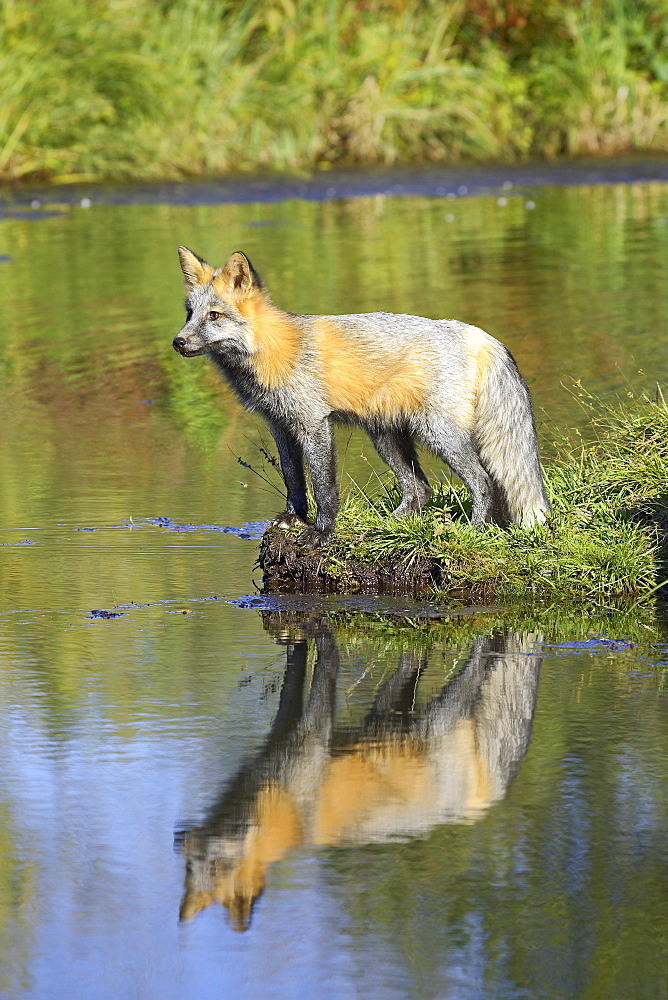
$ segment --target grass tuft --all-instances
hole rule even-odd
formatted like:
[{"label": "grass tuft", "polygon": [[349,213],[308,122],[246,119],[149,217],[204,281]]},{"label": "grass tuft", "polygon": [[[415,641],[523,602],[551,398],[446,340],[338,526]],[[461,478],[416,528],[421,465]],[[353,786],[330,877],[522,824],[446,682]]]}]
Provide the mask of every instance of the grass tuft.
[{"label": "grass tuft", "polygon": [[[606,406],[583,393],[584,405],[590,410],[589,445],[576,435],[558,443],[556,456],[546,467],[546,482],[554,513],[549,522],[531,529],[488,527],[478,531],[469,522],[470,504],[464,490],[445,479],[436,482],[432,499],[418,517],[394,518],[390,512],[400,499],[394,486],[386,485],[368,501],[364,490],[353,491],[344,499],[334,538],[318,556],[319,577],[345,589],[373,578],[373,568],[381,569],[385,582],[393,580],[398,588],[413,583],[436,592],[471,594],[502,601],[537,600],[606,606],[623,601],[634,605],[660,592],[668,576],[668,408],[661,392],[617,406]],[[265,563],[265,571],[271,580],[271,566]]]}]

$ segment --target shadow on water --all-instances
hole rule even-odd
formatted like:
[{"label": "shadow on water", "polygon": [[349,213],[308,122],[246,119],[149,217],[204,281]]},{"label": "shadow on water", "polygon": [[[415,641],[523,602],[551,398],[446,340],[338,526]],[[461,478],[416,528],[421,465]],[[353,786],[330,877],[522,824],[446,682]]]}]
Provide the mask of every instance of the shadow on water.
[{"label": "shadow on water", "polygon": [[286,662],[277,714],[261,751],[246,761],[221,793],[202,824],[176,834],[188,869],[180,915],[186,921],[211,904],[223,904],[235,931],[247,931],[255,903],[263,891],[270,866],[299,848],[378,844],[428,835],[435,827],[451,823],[473,823],[506,794],[528,749],[540,670],[542,636],[514,631],[477,635],[470,644],[465,660],[452,670],[440,690],[423,702],[417,692],[434,643],[396,642],[394,672],[377,690],[364,719],[355,728],[336,725],[337,684],[340,680],[340,645],[331,623],[323,618],[302,619],[296,628],[294,617],[275,612],[263,614],[265,628],[286,651]]}]

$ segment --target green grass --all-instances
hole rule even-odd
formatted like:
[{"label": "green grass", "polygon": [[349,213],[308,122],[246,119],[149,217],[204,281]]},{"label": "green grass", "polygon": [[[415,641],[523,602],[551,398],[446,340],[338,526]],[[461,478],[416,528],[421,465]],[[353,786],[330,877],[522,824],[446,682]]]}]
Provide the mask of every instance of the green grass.
[{"label": "green grass", "polygon": [[390,163],[398,161],[515,160],[528,157],[668,150],[668,0],[532,0],[375,0],[0,0],[0,179],[177,178],[218,175],[233,170],[307,170],[343,163]]},{"label": "green grass", "polygon": [[335,535],[319,556],[321,569],[344,588],[354,584],[359,571],[350,565],[393,566],[399,580],[436,562],[444,574],[439,588],[442,592],[483,595],[495,601],[536,601],[602,608],[623,603],[636,608],[657,593],[668,576],[668,407],[660,391],[654,400],[646,396],[617,407],[605,407],[581,391],[581,402],[589,410],[590,420],[586,441],[577,433],[557,444],[557,456],[545,465],[546,481],[554,512],[549,523],[531,530],[490,526],[478,531],[469,522],[470,503],[464,489],[441,478],[429,503],[420,515],[398,520],[390,515],[399,498],[390,477],[382,477],[363,490],[355,486],[344,499]]}]

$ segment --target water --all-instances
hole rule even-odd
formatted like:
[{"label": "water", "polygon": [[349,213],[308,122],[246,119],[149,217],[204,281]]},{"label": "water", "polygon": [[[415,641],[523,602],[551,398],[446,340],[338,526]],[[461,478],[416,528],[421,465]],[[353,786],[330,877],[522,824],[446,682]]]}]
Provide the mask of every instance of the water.
[{"label": "water", "polygon": [[[281,305],[296,311],[392,310],[468,319],[509,344],[532,388],[544,446],[567,425],[585,425],[575,380],[607,401],[666,379],[668,188],[658,178],[620,183],[555,183],[554,178],[475,176],[465,197],[441,178],[410,197],[387,197],[387,181],[360,198],[269,200],[271,185],[245,203],[216,200],[211,188],[31,192],[5,204],[0,233],[0,714],[0,996],[11,998],[381,998],[655,998],[665,996],[666,648],[661,628],[640,642],[632,621],[608,636],[606,618],[563,630],[549,610],[536,609],[532,630],[520,629],[503,611],[369,597],[266,600],[257,594],[257,534],[280,505],[277,475],[262,450],[269,437],[257,420],[244,414],[203,361],[179,359],[170,344],[182,321],[181,279],[174,248],[182,242],[216,263],[233,249],[245,249]],[[380,468],[363,436],[341,434],[343,486]]]}]

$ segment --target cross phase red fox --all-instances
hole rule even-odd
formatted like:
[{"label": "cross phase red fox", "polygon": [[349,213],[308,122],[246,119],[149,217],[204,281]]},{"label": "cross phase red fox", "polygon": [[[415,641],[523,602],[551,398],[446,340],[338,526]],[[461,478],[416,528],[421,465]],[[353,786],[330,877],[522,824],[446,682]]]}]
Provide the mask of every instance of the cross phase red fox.
[{"label": "cross phase red fox", "polygon": [[287,509],[274,520],[275,525],[307,524],[307,498],[304,462],[308,465],[316,504],[316,522],[301,533],[299,542],[312,547],[332,536],[339,504],[333,427],[336,422],[355,423],[366,430],[380,456],[395,474],[403,496],[395,516],[417,513],[430,496],[430,486],[415,454],[418,443],[439,457],[462,479],[472,495],[472,521],[477,527],[492,520],[529,526],[544,521],[550,509],[544,488],[529,390],[507,348],[482,330],[462,322],[385,313],[318,316],[292,314],[277,307],[247,256],[235,251],[223,267],[215,268],[185,247],[178,248],[185,281],[187,321],[172,345],[184,358],[208,354],[247,408],[265,417],[278,449],[287,495]]}]

